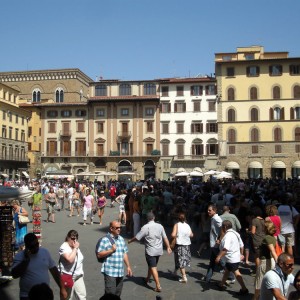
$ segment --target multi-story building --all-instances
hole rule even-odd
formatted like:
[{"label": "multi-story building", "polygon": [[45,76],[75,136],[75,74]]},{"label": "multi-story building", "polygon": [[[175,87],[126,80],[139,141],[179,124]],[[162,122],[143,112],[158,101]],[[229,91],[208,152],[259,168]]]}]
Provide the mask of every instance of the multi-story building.
[{"label": "multi-story building", "polygon": [[[144,179],[152,177],[157,179],[158,171],[157,164],[160,157],[160,137],[159,100],[158,91],[159,87],[158,82],[150,80],[144,81],[99,80],[101,81],[91,83],[90,91],[91,95],[88,101],[90,114],[89,129],[90,127],[88,144],[89,156],[93,158],[90,162],[95,171],[113,171],[119,173],[126,172],[134,180]],[[122,179],[120,175],[117,178]]]},{"label": "multi-story building", "polygon": [[0,175],[9,178],[20,179],[29,177],[28,170],[28,159],[27,154],[28,148],[27,143],[28,125],[28,121],[31,115],[30,111],[23,109],[18,106],[19,92],[11,87],[0,83],[0,99],[1,125],[0,148],[1,149],[0,156]]},{"label": "multi-story building", "polygon": [[216,106],[216,82],[215,78],[206,76],[197,78],[173,78],[160,80],[160,136],[161,152],[160,171],[159,178],[167,180],[179,171],[191,172],[196,168],[203,170],[216,169],[218,161],[218,128]]},{"label": "multi-story building", "polygon": [[30,164],[29,169],[30,177],[34,178],[47,172],[59,173],[63,170],[69,174],[76,172],[77,168],[86,168],[88,161],[84,155],[75,156],[83,149],[86,151],[83,142],[87,140],[86,134],[83,130],[82,126],[88,127],[88,114],[86,109],[89,90],[89,84],[92,80],[78,69],[61,69],[57,70],[48,70],[8,72],[0,72],[0,81],[19,91],[19,97],[18,102],[19,106],[31,111],[32,115],[28,125],[29,129],[27,134],[29,139],[28,150],[28,156]]},{"label": "multi-story building", "polygon": [[215,53],[215,70],[217,82],[218,100],[218,116],[220,151],[220,160],[222,167],[243,178],[271,177],[275,178],[298,177],[300,173],[300,102],[300,58],[289,58],[288,52],[264,52],[264,48],[259,46],[237,48],[237,52],[231,53]]}]

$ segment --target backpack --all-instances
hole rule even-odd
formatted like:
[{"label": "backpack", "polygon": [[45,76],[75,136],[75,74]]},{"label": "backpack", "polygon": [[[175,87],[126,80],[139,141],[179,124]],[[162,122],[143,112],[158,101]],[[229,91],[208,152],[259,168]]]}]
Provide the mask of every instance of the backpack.
[{"label": "backpack", "polygon": [[[96,257],[99,263],[101,263],[105,262],[105,261],[107,257],[105,257],[99,258],[97,254],[98,254],[98,250],[101,242],[104,237],[101,237],[98,241],[96,245],[95,250]],[[115,243],[115,242],[111,236],[112,235],[108,234],[106,236],[109,240],[112,245],[116,244]]]}]

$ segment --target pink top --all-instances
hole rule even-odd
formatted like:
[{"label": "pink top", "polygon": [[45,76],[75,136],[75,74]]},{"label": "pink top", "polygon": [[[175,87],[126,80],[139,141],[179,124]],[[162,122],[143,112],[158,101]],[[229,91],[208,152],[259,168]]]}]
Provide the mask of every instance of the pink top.
[{"label": "pink top", "polygon": [[85,200],[84,206],[88,208],[92,208],[92,204],[93,196],[91,195],[86,196],[84,198],[84,202]]},{"label": "pink top", "polygon": [[269,216],[270,219],[275,226],[276,230],[276,231],[274,235],[274,237],[276,237],[280,234],[281,220],[279,216]]}]

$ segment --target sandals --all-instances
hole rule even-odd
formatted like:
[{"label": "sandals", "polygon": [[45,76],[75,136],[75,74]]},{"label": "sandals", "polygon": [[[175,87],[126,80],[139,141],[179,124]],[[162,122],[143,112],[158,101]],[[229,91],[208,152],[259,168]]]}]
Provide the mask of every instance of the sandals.
[{"label": "sandals", "polygon": [[155,293],[156,292],[160,292],[158,293],[162,292],[162,290],[161,286],[154,288]]}]

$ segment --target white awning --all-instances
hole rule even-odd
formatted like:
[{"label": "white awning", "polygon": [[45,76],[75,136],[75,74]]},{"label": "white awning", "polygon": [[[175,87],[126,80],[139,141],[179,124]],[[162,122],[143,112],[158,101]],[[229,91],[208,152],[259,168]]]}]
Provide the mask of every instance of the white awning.
[{"label": "white awning", "polygon": [[226,165],[226,169],[240,169],[240,167],[238,163],[231,161],[232,162],[228,162]]},{"label": "white awning", "polygon": [[249,168],[257,169],[255,168],[263,168],[261,163],[257,161],[252,161],[251,163],[250,161]]},{"label": "white awning", "polygon": [[300,168],[300,161],[295,161],[292,166],[294,168]]},{"label": "white awning", "polygon": [[272,168],[286,168],[286,166],[284,162],[280,161],[277,161],[272,164]]},{"label": "white awning", "polygon": [[9,177],[8,175],[4,173],[0,173],[0,176],[2,176],[6,178]]},{"label": "white awning", "polygon": [[23,171],[22,170],[22,174],[27,178],[29,178],[29,174],[27,172]]}]

